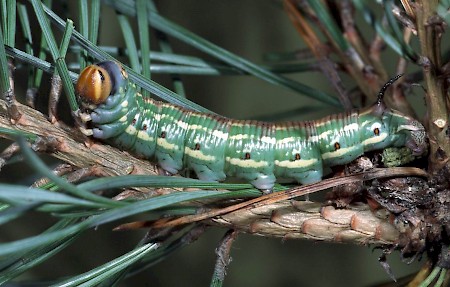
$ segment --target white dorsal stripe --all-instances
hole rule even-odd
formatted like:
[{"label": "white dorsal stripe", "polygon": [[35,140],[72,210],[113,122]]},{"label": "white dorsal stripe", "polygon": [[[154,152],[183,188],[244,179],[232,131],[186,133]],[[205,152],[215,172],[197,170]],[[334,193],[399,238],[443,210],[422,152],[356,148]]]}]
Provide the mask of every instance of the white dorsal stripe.
[{"label": "white dorsal stripe", "polygon": [[262,142],[274,145],[276,142],[276,138],[265,136],[264,135],[261,139]]},{"label": "white dorsal stripe", "polygon": [[[229,136],[229,139],[232,140],[238,140],[251,139],[255,139],[258,137],[254,135],[244,134],[237,134],[235,135]],[[269,144],[273,144],[273,146],[276,142],[276,138],[265,136],[264,136],[260,138],[260,141]]]},{"label": "white dorsal stripe", "polygon": [[327,130],[329,131],[326,131],[318,135],[317,138],[319,140],[327,139],[329,135],[333,134],[334,133],[336,132],[332,130]]},{"label": "white dorsal stripe", "polygon": [[189,125],[189,129],[192,130],[202,130],[207,131],[207,128],[201,125],[191,124],[193,125]]},{"label": "white dorsal stripe", "polygon": [[300,137],[288,137],[281,139],[277,140],[277,142],[276,143],[281,145],[284,144],[285,144],[296,141],[297,140],[301,140]]},{"label": "white dorsal stripe", "polygon": [[177,124],[181,129],[186,130],[189,126],[190,125],[186,122],[179,120],[177,123]]},{"label": "white dorsal stripe", "polygon": [[237,135],[233,135],[229,136],[229,139],[232,140],[239,140],[248,139],[249,137],[249,135],[247,134],[235,134]]},{"label": "white dorsal stripe", "polygon": [[[213,136],[220,139],[225,140],[228,138],[228,133],[220,130],[213,130],[212,133]],[[201,125],[189,125],[188,128],[188,130],[193,130],[191,131],[198,130],[202,130],[206,132],[210,132],[211,131],[207,128]]]},{"label": "white dorsal stripe", "polygon": [[343,129],[345,129],[343,130],[347,132],[350,131],[357,130],[359,129],[359,125],[356,123],[351,123],[353,124],[345,125]]},{"label": "white dorsal stripe", "polygon": [[229,133],[225,132],[218,130],[214,130],[212,133],[212,135],[223,140],[225,140],[228,138],[228,134]]}]

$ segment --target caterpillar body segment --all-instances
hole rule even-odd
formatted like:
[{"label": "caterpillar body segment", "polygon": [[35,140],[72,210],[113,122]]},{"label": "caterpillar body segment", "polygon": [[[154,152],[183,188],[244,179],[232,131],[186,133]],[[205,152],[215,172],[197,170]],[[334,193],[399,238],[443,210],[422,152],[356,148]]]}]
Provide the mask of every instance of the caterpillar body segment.
[{"label": "caterpillar body segment", "polygon": [[130,151],[140,157],[156,161],[161,168],[170,173],[174,174],[184,169],[193,170],[199,179],[211,181],[221,181],[230,176],[244,179],[259,189],[270,191],[277,179],[290,179],[302,184],[318,182],[330,167],[348,163],[368,151],[380,149],[390,146],[408,146],[416,156],[424,153],[427,147],[425,129],[419,122],[396,111],[389,109],[380,101],[370,107],[360,110],[332,115],[316,121],[272,123],[247,120],[234,120],[219,116],[192,111],[170,104],[143,97],[136,92],[136,86],[129,81],[125,72],[118,63],[109,61],[87,67],[81,74],[75,87],[85,109],[89,114],[93,126],[92,133],[94,137],[104,140],[119,148]]}]

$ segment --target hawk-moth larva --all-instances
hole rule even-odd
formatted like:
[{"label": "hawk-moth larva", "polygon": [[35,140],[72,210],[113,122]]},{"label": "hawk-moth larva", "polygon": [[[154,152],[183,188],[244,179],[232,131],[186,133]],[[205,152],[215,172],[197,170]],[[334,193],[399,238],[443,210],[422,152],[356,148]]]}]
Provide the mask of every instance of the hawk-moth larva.
[{"label": "hawk-moth larva", "polygon": [[126,73],[117,62],[107,61],[86,67],[80,75],[76,87],[77,92],[87,113],[84,118],[92,122],[93,128],[87,131],[96,138],[106,140],[119,148],[127,150],[140,157],[155,160],[161,168],[173,175],[186,168],[194,171],[199,179],[211,181],[222,181],[229,175],[247,180],[258,189],[271,190],[277,178],[290,179],[302,184],[318,182],[329,167],[348,163],[368,151],[382,149],[389,146],[408,146],[416,156],[422,154],[427,149],[425,128],[419,122],[397,111],[387,108],[382,101],[383,92],[396,78],[392,80],[381,89],[377,103],[367,108],[333,115],[314,121],[270,123],[250,120],[235,120],[216,115],[201,113],[139,95],[134,84],[129,81]]}]

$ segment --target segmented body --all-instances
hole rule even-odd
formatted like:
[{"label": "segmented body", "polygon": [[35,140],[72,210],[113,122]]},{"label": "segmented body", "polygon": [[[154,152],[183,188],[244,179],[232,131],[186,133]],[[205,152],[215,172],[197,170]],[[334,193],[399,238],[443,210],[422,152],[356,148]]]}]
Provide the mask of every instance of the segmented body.
[{"label": "segmented body", "polygon": [[424,127],[417,121],[398,112],[387,108],[380,102],[366,109],[332,115],[316,121],[271,123],[248,120],[234,120],[219,116],[192,111],[170,104],[143,97],[137,93],[135,85],[128,81],[126,74],[116,62],[104,62],[97,65],[89,66],[83,71],[77,84],[77,91],[89,113],[89,118],[94,126],[92,133],[94,137],[108,141],[113,145],[147,159],[153,159],[167,172],[174,174],[184,169],[192,169],[200,180],[221,181],[230,176],[244,179],[260,189],[271,189],[278,178],[291,179],[303,184],[313,183],[321,180],[322,176],[333,166],[345,164],[350,162],[367,151],[382,149],[388,146],[408,146],[416,154],[422,154],[426,148]]}]

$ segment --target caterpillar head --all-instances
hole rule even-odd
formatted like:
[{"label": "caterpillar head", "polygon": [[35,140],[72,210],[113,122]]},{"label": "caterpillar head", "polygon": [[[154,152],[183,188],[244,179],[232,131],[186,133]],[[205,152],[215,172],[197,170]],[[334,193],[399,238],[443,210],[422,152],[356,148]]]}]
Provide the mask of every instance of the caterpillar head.
[{"label": "caterpillar head", "polygon": [[377,102],[372,106],[360,112],[359,122],[361,130],[361,136],[363,140],[364,151],[380,149],[390,146],[405,146],[409,148],[414,155],[421,155],[425,153],[428,147],[427,142],[427,136],[424,126],[416,120],[395,110],[387,108],[383,101],[385,90],[403,75],[398,75],[386,83],[379,92]]},{"label": "caterpillar head", "polygon": [[379,92],[377,102],[372,106],[363,110],[359,114],[359,121],[362,143],[365,151],[381,149],[391,146],[405,146],[409,148],[414,155],[422,155],[428,150],[427,139],[427,135],[424,126],[416,120],[395,110],[387,108],[383,101],[385,90],[403,75],[398,75],[386,83]]},{"label": "caterpillar head", "polygon": [[112,61],[105,61],[97,64],[88,66],[81,72],[75,87],[77,95],[78,95],[83,103],[88,103],[97,105],[105,102],[109,95],[117,93],[118,89],[123,83],[127,76],[126,72],[119,63]]},{"label": "caterpillar head", "polygon": [[361,111],[359,117],[359,122],[362,142],[365,151],[377,150],[385,148],[389,146],[397,146],[395,147],[405,146],[409,148],[414,155],[421,155],[425,153],[427,149],[427,138],[424,126],[418,121],[395,110],[389,109],[382,103],[376,103],[375,105],[366,109]]},{"label": "caterpillar head", "polygon": [[419,122],[413,119],[408,119],[402,124],[398,125],[397,130],[398,133],[402,133],[406,135],[406,140],[405,145],[412,151],[413,155],[421,155],[425,153],[428,149],[427,139],[427,135],[424,126]]}]

